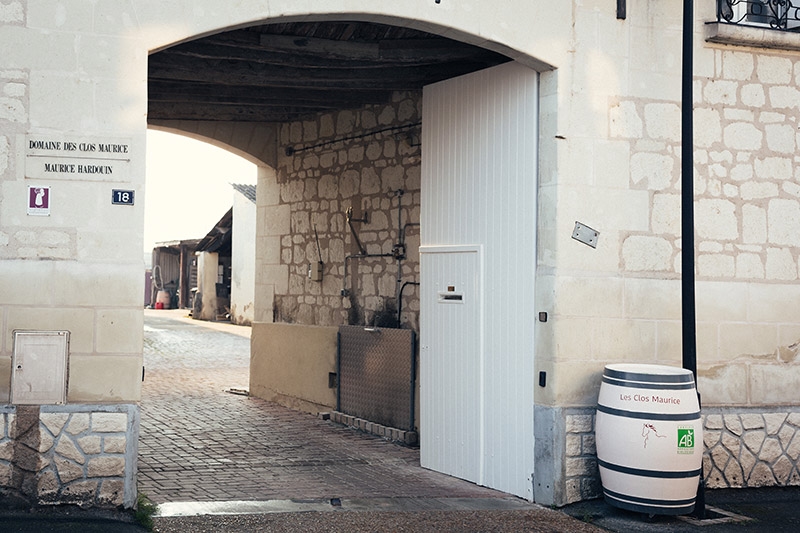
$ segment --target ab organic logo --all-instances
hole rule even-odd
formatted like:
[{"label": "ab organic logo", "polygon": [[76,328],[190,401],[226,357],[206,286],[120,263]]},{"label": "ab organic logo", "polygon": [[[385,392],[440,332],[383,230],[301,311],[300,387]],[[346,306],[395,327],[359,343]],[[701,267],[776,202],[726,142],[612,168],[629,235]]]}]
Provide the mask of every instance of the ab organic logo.
[{"label": "ab organic logo", "polygon": [[678,454],[694,454],[694,428],[679,428],[677,430],[677,438]]}]

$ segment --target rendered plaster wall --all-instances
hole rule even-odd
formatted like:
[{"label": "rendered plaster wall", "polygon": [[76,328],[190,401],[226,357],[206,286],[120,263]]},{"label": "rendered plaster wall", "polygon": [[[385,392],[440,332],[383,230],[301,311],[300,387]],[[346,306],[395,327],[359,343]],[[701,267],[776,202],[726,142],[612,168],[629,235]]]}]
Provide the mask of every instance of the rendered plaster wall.
[{"label": "rendered plaster wall", "polygon": [[338,328],[292,324],[281,324],[255,323],[252,328],[251,341],[250,393],[258,397],[277,402],[292,408],[314,413],[336,409],[336,389],[329,386],[329,373],[336,373],[336,360]]},{"label": "rendered plaster wall", "polygon": [[218,280],[219,258],[219,254],[215,252],[196,252],[198,284],[200,288],[196,296],[199,300],[199,319],[213,321],[217,320],[217,304],[216,285]]}]

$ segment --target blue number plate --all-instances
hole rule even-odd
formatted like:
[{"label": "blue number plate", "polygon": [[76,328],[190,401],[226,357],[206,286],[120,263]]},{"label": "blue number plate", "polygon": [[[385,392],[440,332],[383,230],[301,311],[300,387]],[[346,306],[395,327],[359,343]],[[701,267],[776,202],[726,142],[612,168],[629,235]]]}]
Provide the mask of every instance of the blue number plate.
[{"label": "blue number plate", "polygon": [[112,204],[117,205],[134,205],[134,190],[126,190],[112,189]]}]

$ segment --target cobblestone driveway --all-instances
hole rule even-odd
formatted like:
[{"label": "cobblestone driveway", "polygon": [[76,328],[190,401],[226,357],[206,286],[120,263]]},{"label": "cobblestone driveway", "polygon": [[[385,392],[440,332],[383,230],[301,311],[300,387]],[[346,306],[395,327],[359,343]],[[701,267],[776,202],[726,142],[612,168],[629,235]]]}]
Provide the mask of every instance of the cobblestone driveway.
[{"label": "cobblestone driveway", "polygon": [[182,312],[146,310],[144,354],[146,373],[143,389],[139,459],[139,489],[155,502],[351,498],[441,498],[445,497],[488,498],[505,495],[420,468],[418,450],[395,445],[378,438],[258,399],[227,393],[226,388],[247,388],[249,368],[249,328],[202,323],[181,318]]}]

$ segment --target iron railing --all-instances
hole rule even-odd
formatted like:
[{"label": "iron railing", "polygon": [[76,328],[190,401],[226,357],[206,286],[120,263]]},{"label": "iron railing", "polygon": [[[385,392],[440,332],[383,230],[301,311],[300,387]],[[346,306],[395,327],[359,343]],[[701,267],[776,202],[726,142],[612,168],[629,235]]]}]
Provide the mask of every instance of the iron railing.
[{"label": "iron railing", "polygon": [[783,31],[800,32],[800,1],[784,0],[717,0],[717,22],[764,28]]}]

